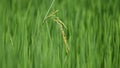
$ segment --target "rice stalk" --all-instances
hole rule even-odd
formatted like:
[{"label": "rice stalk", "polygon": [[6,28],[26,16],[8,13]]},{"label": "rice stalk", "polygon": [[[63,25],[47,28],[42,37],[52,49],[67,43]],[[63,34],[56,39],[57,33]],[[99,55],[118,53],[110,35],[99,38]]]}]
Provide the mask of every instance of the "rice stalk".
[{"label": "rice stalk", "polygon": [[50,18],[56,23],[59,25],[62,36],[63,40],[65,44],[66,50],[67,55],[69,51],[69,46],[67,41],[65,31],[64,33],[64,28],[67,28],[63,22],[59,19],[60,18],[55,15],[58,11],[59,10],[54,10],[56,11],[52,11],[48,16],[47,15],[45,20],[48,18]]}]

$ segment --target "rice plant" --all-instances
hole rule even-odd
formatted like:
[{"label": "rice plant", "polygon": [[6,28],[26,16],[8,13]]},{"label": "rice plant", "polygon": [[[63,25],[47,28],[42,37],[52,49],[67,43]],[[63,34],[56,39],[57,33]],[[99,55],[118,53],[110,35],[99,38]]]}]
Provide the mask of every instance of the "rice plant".
[{"label": "rice plant", "polygon": [[[120,68],[120,6],[120,1],[118,0],[73,0],[75,1],[69,0],[0,0],[0,68]],[[54,9],[58,9],[58,10],[52,11]]]}]

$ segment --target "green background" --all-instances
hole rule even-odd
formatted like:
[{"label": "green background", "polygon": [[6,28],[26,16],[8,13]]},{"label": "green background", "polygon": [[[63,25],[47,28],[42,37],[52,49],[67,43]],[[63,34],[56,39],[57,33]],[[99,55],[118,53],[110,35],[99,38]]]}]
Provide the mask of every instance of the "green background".
[{"label": "green background", "polygon": [[55,1],[50,11],[55,10],[60,10],[58,11],[57,15],[64,23],[67,27],[65,31],[70,49],[69,53],[67,54],[66,55],[65,49],[65,45],[62,38],[61,32],[58,25],[53,21],[48,19],[42,26],[43,20],[52,2],[52,0],[0,0],[0,68],[120,68],[120,0],[55,0]]}]

